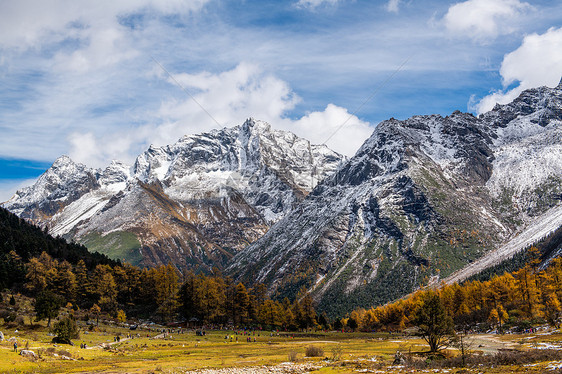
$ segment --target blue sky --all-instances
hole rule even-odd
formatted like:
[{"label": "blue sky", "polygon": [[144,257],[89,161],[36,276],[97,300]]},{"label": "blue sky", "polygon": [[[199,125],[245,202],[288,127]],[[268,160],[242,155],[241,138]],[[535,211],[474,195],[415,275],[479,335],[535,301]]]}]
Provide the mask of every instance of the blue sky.
[{"label": "blue sky", "polygon": [[[130,162],[151,144],[160,145],[174,143],[181,135],[241,124],[248,116],[267,121],[277,128],[289,130],[318,144],[326,143],[335,150],[351,156],[380,121],[393,117],[401,120],[417,114],[448,114],[456,110],[480,113],[499,103],[509,102],[524,89],[542,85],[555,86],[562,75],[562,5],[561,1],[482,0],[448,1],[387,0],[383,1],[349,0],[224,0],[128,0],[122,1],[0,0],[0,201],[6,200],[20,187],[29,184],[63,153],[91,167],[105,167],[113,158]],[[180,82],[215,119],[210,118],[173,80]],[[175,78],[171,79],[154,60],[163,65]]]}]

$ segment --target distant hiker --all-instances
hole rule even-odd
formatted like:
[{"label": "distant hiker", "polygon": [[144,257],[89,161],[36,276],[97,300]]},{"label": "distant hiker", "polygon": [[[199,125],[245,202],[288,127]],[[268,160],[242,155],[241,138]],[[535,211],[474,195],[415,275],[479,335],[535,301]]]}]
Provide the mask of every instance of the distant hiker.
[{"label": "distant hiker", "polygon": [[17,342],[16,340],[13,345],[14,349],[14,352],[17,352],[17,347],[18,349]]}]

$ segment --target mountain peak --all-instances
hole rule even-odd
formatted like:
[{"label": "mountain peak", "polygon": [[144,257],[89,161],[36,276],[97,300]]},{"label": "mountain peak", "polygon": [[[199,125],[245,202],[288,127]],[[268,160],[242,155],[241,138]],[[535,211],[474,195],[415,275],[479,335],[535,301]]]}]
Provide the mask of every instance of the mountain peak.
[{"label": "mountain peak", "polygon": [[52,168],[57,168],[63,166],[72,165],[76,163],[67,155],[62,155],[55,160],[52,165]]},{"label": "mountain peak", "polygon": [[266,132],[270,132],[271,128],[270,124],[264,121],[253,119],[255,118],[251,117],[246,120],[242,126],[243,129],[247,130],[252,129],[260,133]]}]

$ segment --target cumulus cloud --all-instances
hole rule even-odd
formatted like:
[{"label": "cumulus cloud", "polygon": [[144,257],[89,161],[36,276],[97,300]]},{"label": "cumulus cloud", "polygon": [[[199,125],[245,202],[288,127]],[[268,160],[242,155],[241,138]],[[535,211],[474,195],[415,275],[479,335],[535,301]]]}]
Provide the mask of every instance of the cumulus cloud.
[{"label": "cumulus cloud", "polygon": [[[294,108],[299,99],[297,95],[293,93],[287,83],[270,74],[266,74],[256,65],[241,62],[235,69],[216,74],[205,72],[197,74],[177,74],[173,77],[196,98],[197,103],[187,97],[168,101],[163,103],[159,111],[159,116],[167,123],[176,123],[176,133],[167,136],[177,137],[183,135],[187,126],[217,127],[215,120],[222,126],[227,126],[239,124],[250,115],[263,120],[272,121],[279,119],[288,111]],[[199,103],[213,117],[212,119],[200,108]],[[171,85],[176,83],[166,76],[166,78]],[[162,139],[163,142],[171,139]]]},{"label": "cumulus cloud", "polygon": [[[552,28],[543,34],[532,34],[525,37],[520,47],[514,51],[505,55],[500,69],[504,90],[494,92],[480,100],[473,103],[471,109],[478,113],[482,113],[492,109],[496,103],[505,104],[517,97],[523,90],[544,85],[553,87],[558,84],[562,75],[562,28]],[[509,89],[506,88],[516,82],[520,83],[515,88]]]},{"label": "cumulus cloud", "polygon": [[399,10],[400,0],[389,0],[386,6],[387,11],[389,12],[398,13]]},{"label": "cumulus cloud", "polygon": [[[232,126],[240,124],[249,116],[269,122],[273,127],[290,131],[309,140],[315,144],[324,144],[328,139],[327,146],[350,157],[373,131],[369,124],[350,114],[345,108],[330,104],[322,111],[311,112],[298,119],[290,119],[285,116],[301,100],[291,89],[287,83],[270,74],[265,74],[258,66],[243,62],[233,69],[219,74],[213,74],[206,72],[198,74],[178,74],[175,78],[189,90],[194,89],[199,91],[194,98],[222,125]],[[181,101],[175,101],[164,103],[159,114],[166,119],[165,131],[158,130],[157,133],[166,134],[166,138],[161,139],[161,143],[168,143],[189,131],[203,131],[216,125],[193,100],[186,99]],[[174,122],[174,126],[168,125]]]},{"label": "cumulus cloud", "polygon": [[528,3],[517,0],[470,0],[450,6],[444,18],[444,23],[447,30],[452,34],[456,36],[467,36],[475,40],[483,42],[493,39],[500,35],[508,34],[514,31],[517,18],[532,8]]},{"label": "cumulus cloud", "polygon": [[330,148],[351,157],[373,130],[369,124],[352,115],[344,108],[330,104],[322,111],[311,112],[300,118],[292,119],[286,116],[293,109],[300,99],[291,89],[287,83],[273,75],[264,73],[257,65],[241,63],[233,69],[216,74],[205,72],[194,74],[181,73],[173,75],[173,80],[163,72],[158,72],[158,78],[166,81],[171,85],[176,85],[176,81],[193,96],[197,103],[187,95],[181,95],[164,101],[150,123],[132,129],[114,130],[110,133],[75,132],[67,138],[71,145],[70,155],[75,161],[102,168],[111,159],[119,159],[129,162],[150,144],[161,145],[170,144],[178,140],[182,135],[208,131],[215,128],[239,125],[250,116],[270,123],[274,128],[290,131],[309,140],[314,144],[327,144]]},{"label": "cumulus cloud", "polygon": [[346,109],[333,104],[328,104],[324,110],[312,112],[297,120],[286,123],[285,127],[296,134],[311,140],[315,144],[325,144],[332,149],[347,156],[352,156],[363,143],[373,132],[373,128],[366,122],[362,121],[354,115],[351,115]]}]

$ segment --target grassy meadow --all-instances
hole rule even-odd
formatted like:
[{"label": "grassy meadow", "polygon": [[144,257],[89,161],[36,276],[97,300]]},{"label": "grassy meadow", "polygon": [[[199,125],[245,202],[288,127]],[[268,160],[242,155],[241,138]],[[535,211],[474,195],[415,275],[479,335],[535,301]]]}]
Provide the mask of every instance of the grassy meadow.
[{"label": "grassy meadow", "polygon": [[[274,367],[292,360],[296,365],[309,364],[305,371],[313,370],[322,373],[393,372],[427,372],[428,368],[422,368],[415,364],[405,367],[393,366],[394,354],[398,349],[419,364],[428,360],[426,343],[418,338],[384,333],[371,334],[366,333],[314,332],[309,333],[279,334],[262,331],[251,336],[252,342],[247,342],[245,335],[235,335],[233,331],[208,331],[205,336],[196,336],[195,332],[187,330],[182,334],[172,333],[165,337],[155,330],[162,327],[153,326],[153,331],[141,330],[134,331],[111,324],[101,324],[92,331],[82,322],[80,339],[74,340],[75,346],[53,344],[44,323],[30,325],[28,320],[25,327],[19,330],[0,328],[6,337],[0,344],[0,373],[182,373],[195,370],[230,368],[238,369],[253,368]],[[558,331],[545,334],[523,335],[485,335],[469,336],[467,340],[471,353],[491,355],[500,350],[519,352],[535,348],[559,347],[562,342],[562,335]],[[520,372],[541,372],[562,362],[543,358],[539,363],[499,365],[473,365],[467,368],[432,368],[430,372],[472,372],[487,373]],[[13,337],[17,338],[19,349],[29,348],[39,355],[39,359],[25,358],[13,351],[13,343],[8,340]],[[452,357],[460,355],[458,349],[450,349],[444,352],[444,356]],[[306,357],[306,351],[314,346],[318,357]],[[286,372],[300,373],[304,370],[286,366]],[[121,342],[115,342],[115,336],[120,336]],[[81,343],[87,344],[88,348],[80,348]],[[130,333],[134,336],[130,339],[126,337]]]}]

